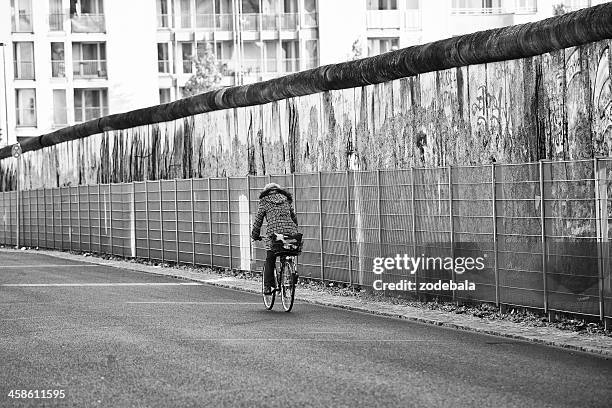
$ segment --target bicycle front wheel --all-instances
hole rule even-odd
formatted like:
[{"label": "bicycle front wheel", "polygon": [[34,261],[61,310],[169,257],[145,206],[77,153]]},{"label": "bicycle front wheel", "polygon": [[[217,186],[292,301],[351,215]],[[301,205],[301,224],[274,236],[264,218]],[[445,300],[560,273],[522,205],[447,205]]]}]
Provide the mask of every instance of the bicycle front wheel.
[{"label": "bicycle front wheel", "polygon": [[281,272],[281,299],[284,310],[287,312],[291,311],[294,302],[295,290],[295,283],[294,279],[295,271],[295,266],[292,261],[289,260],[284,263],[284,266]]}]

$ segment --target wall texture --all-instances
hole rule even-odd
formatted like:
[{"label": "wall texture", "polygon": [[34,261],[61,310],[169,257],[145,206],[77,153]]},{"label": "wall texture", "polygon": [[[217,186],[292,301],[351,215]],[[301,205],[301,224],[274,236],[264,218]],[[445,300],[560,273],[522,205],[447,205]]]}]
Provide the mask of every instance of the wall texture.
[{"label": "wall texture", "polygon": [[[258,84],[221,90],[156,107],[103,118],[39,137],[24,146],[19,175],[23,189],[99,183],[214,176],[234,176],[351,169],[363,170],[468,164],[533,162],[541,159],[568,160],[610,155],[612,124],[610,39],[588,42],[594,38],[612,38],[612,3],[540,22],[484,32],[405,49],[377,57],[325,67]],[[2,149],[0,157],[0,190],[15,189],[17,162]],[[571,48],[566,44],[584,44]]]}]

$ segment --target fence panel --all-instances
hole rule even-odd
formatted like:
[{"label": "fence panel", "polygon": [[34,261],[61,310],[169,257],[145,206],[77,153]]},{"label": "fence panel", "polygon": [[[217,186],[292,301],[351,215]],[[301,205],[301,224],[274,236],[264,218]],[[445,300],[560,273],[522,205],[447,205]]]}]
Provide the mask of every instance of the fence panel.
[{"label": "fence panel", "polygon": [[[379,226],[377,233],[380,237],[372,238],[373,241],[379,240],[379,250],[373,249],[378,256],[384,258],[407,254],[411,257],[419,256],[416,249],[413,198],[413,170],[379,170],[376,175],[377,201],[377,216],[380,215]],[[385,282],[399,282],[402,278],[418,282],[421,272],[412,275],[410,271],[393,270],[385,272],[377,278]]]},{"label": "fence panel", "polygon": [[324,261],[323,268],[325,272],[325,280],[335,282],[352,283],[352,273],[349,254],[349,222],[347,196],[348,187],[347,178],[347,173],[321,173],[321,186],[322,230],[324,245]]},{"label": "fence panel", "polygon": [[191,180],[176,180],[176,199],[177,217],[176,224],[177,228],[178,260],[182,263],[194,263],[193,232],[192,193],[191,188],[192,184]]},{"label": "fence panel", "polygon": [[[449,168],[437,168],[431,169],[419,168],[414,170],[414,209],[416,222],[415,227],[417,248],[416,255],[425,258],[425,267],[417,272],[421,281],[427,283],[435,283],[441,280],[451,280],[454,274],[442,268],[441,260],[447,257],[452,257],[452,237],[451,230],[452,220],[451,213]],[[452,291],[424,291],[424,293],[433,293],[444,296],[452,297]]]},{"label": "fence panel", "polygon": [[539,168],[537,164],[529,164],[496,166],[497,228],[498,233],[499,289],[500,302],[511,305],[519,305],[540,308],[544,308],[544,294],[542,260],[541,207],[540,209],[541,194],[539,182]]},{"label": "fence panel", "polygon": [[164,232],[161,227],[162,226],[161,195],[161,181],[146,181],[147,196],[149,247],[150,259],[158,261],[165,261],[164,240]]},{"label": "fence panel", "polygon": [[163,243],[164,260],[174,262],[178,261],[178,247],[177,242],[178,238],[177,227],[177,216],[176,211],[177,207],[176,180],[162,180],[158,183],[161,190],[161,208],[160,212]]},{"label": "fence panel", "polygon": [[299,228],[303,235],[303,251],[301,255],[298,259],[299,264],[298,268],[300,276],[318,279],[321,278],[321,263],[323,258],[321,244],[320,208],[319,204],[318,173],[312,173],[310,174],[296,174],[294,178],[295,184],[295,202],[296,214],[298,218]]},{"label": "fence panel", "polygon": [[[453,167],[451,174],[453,226],[453,257],[456,259],[454,280],[460,282],[467,280],[475,283],[476,291],[459,291],[455,293],[456,298],[485,301],[496,302],[495,256],[494,245],[496,238],[494,234],[492,168],[483,166]],[[481,270],[463,265],[461,260],[468,258],[475,259],[482,258],[485,268]]]},{"label": "fence panel", "polygon": [[212,245],[212,238],[210,218],[211,218],[211,211],[209,187],[209,179],[197,179],[193,181],[193,188],[194,206],[193,211],[195,234],[195,260],[197,264],[213,266]]},{"label": "fence panel", "polygon": [[227,183],[225,178],[210,178],[211,227],[213,266],[230,268],[230,253],[229,228],[228,209],[229,203],[227,191]]},{"label": "fence panel", "polygon": [[599,280],[598,257],[597,222],[593,160],[576,162],[558,162],[544,163],[545,174],[544,191],[547,251],[546,268],[548,307],[553,310],[578,312],[584,314],[599,315]]},{"label": "fence panel", "polygon": [[599,199],[600,216],[602,220],[602,224],[601,239],[602,237],[601,247],[602,261],[600,267],[600,279],[602,290],[603,311],[605,316],[612,317],[612,264],[611,266],[612,252],[610,242],[612,239],[612,200],[609,200],[612,196],[612,165],[612,160],[601,160],[599,163],[597,180],[598,180],[600,194]]}]

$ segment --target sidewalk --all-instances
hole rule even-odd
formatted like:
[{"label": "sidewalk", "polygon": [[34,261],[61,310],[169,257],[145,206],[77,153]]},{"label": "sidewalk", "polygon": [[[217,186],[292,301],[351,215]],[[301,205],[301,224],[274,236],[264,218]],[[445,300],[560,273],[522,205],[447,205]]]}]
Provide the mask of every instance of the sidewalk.
[{"label": "sidewalk", "polygon": [[[552,327],[534,327],[503,320],[490,320],[476,317],[471,315],[424,309],[382,301],[370,300],[324,293],[307,288],[298,287],[295,300],[321,305],[346,309],[442,326],[522,340],[575,350],[599,354],[612,357],[612,337],[599,334],[585,334],[562,330]],[[56,251],[36,250],[39,253],[69,260],[112,266],[124,269],[196,281],[222,287],[261,294],[261,285],[259,281],[220,275],[211,270],[209,273],[172,267],[153,266],[127,261],[107,260],[91,256],[79,255]],[[2,251],[17,251],[9,248]]]}]

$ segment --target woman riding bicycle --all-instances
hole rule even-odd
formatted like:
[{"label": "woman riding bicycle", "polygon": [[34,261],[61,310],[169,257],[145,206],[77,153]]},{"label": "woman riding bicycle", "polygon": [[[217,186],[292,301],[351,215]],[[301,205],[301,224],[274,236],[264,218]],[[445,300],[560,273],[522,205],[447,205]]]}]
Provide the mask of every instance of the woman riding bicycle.
[{"label": "woman riding bicycle", "polygon": [[265,216],[267,222],[266,233],[266,248],[267,250],[264,271],[264,294],[267,295],[271,294],[276,285],[274,281],[274,270],[277,253],[272,250],[273,234],[281,234],[289,236],[298,234],[298,224],[297,217],[292,206],[293,198],[291,194],[275,183],[268,183],[259,195],[258,211],[253,224],[251,235],[252,240],[261,240],[260,231]]}]

